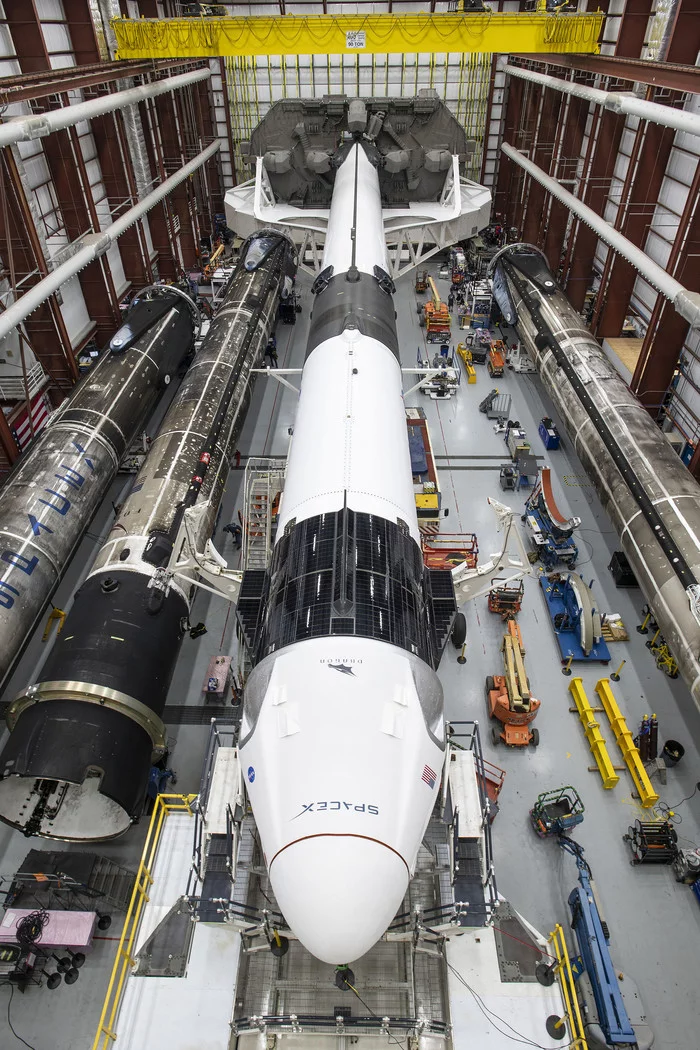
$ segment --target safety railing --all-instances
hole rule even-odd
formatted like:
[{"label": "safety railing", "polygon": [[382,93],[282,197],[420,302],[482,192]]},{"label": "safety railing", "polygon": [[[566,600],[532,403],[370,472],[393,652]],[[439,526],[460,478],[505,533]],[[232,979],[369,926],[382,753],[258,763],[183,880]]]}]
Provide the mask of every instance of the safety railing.
[{"label": "safety railing", "polygon": [[43,386],[48,377],[41,364],[37,364],[26,371],[26,389],[23,375],[13,376],[3,376],[0,380],[0,400],[10,401],[24,399],[28,394],[30,398]]},{"label": "safety railing", "polygon": [[569,1026],[570,1041],[566,1044],[569,1050],[588,1050],[588,1048],[575,985],[575,981],[571,967],[569,952],[563,928],[558,923],[550,934],[549,941],[553,947],[557,962],[553,966],[560,985],[565,1006],[565,1018]]},{"label": "safety railing", "polygon": [[389,1040],[397,1041],[392,1035],[392,1031],[398,1031],[406,1035],[434,1034],[445,1035],[449,1026],[444,1022],[418,1018],[370,1015],[358,1016],[348,1016],[336,1010],[333,1016],[295,1014],[259,1015],[237,1019],[231,1022],[231,1027],[234,1034],[256,1030],[262,1033],[296,1034],[309,1033],[327,1033],[332,1030],[339,1035],[351,1033],[355,1035],[366,1034],[377,1034]]},{"label": "safety railing", "polygon": [[203,880],[203,857],[202,853],[204,829],[206,825],[206,816],[213,775],[219,748],[223,746],[234,747],[238,726],[220,723],[212,718],[206,756],[201,777],[197,805],[194,811],[195,819],[193,831],[193,856],[191,869],[185,894],[189,898],[195,897],[198,883]]},{"label": "safety railing", "polygon": [[457,745],[473,752],[482,818],[484,861],[486,876],[484,884],[486,914],[489,918],[498,906],[498,894],[496,882],[491,829],[491,801],[486,791],[487,771],[483,754],[478,723],[473,721],[451,721],[447,726],[449,741],[466,740],[466,743]]},{"label": "safety railing", "polygon": [[175,811],[193,813],[192,804],[196,795],[159,794],[156,799],[131,898],[117,950],[92,1050],[105,1050],[113,1045],[117,1037],[116,1025],[127,979],[132,968],[136,963],[134,948],[144,908],[149,900],[149,889],[153,882],[152,873],[157,853],[164,822],[170,812]]}]

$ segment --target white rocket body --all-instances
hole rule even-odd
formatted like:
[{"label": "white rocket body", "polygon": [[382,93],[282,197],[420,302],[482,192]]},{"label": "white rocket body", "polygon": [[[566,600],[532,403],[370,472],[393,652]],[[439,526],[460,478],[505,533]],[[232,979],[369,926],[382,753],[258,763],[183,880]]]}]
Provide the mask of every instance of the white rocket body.
[{"label": "white rocket body", "polygon": [[[268,606],[268,635],[247,686],[240,750],[248,790],[276,898],[291,929],[310,952],[328,963],[343,964],[361,957],[384,934],[401,904],[439,787],[444,756],[443,697],[435,670],[424,658],[413,613],[405,614],[410,626],[385,621],[401,617],[402,596],[410,585],[394,582],[403,571],[421,575],[422,566],[399,363],[395,341],[395,315],[390,290],[379,290],[376,266],[386,275],[387,265],[378,177],[361,146],[355,144],[337,172],[323,262],[333,277],[317,296],[279,519]],[[334,543],[333,594],[324,572],[313,570],[321,545]],[[282,550],[295,551],[301,568],[283,587],[278,585]],[[354,634],[343,633],[344,613],[355,617]]]}]

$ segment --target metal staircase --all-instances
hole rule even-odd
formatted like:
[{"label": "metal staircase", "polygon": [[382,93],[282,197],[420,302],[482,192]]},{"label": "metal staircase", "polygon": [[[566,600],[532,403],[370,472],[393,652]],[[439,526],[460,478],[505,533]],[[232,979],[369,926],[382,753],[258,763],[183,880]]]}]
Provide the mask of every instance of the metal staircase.
[{"label": "metal staircase", "polygon": [[244,489],[244,522],[242,552],[242,566],[244,571],[253,570],[266,570],[270,562],[272,547],[274,521],[277,511],[277,500],[282,491],[284,483],[284,469],[279,460],[260,458],[250,458],[246,467]]},{"label": "metal staircase", "polygon": [[27,899],[35,901],[37,892],[47,894],[46,907],[50,907],[53,899],[63,908],[84,908],[90,901],[121,911],[127,911],[137,876],[135,872],[120,865],[109,858],[98,854],[68,851],[51,851],[31,850],[14,876],[4,902],[5,907],[16,906]]},{"label": "metal staircase", "polygon": [[97,855],[90,878],[89,885],[90,890],[98,892],[104,901],[108,903],[113,907],[123,911],[127,910],[133,890],[136,877],[136,873],[123,867],[106,857]]}]

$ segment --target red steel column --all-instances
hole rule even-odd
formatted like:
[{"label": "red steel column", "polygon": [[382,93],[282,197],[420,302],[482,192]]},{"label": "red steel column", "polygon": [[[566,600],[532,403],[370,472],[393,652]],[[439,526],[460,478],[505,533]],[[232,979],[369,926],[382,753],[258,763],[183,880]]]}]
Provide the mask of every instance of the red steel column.
[{"label": "red steel column", "polygon": [[[494,198],[494,213],[505,214],[507,225],[513,225],[514,209],[514,199],[517,186],[522,182],[522,171],[511,160],[501,153],[498,162],[498,170]],[[506,98],[502,140],[515,144],[518,140],[520,128],[525,82],[517,78],[508,77],[506,83]]]},{"label": "red steel column", "polygon": [[[549,89],[544,89],[534,138],[529,157],[543,170],[549,171],[556,151],[558,125],[566,96],[559,92]],[[545,231],[543,222],[547,192],[539,183],[531,179],[527,203],[527,208],[523,223],[522,240],[534,244],[543,244]]]},{"label": "red steel column", "polygon": [[[19,175],[11,149],[5,149],[3,160],[3,180],[7,171],[4,193],[8,215],[7,224],[3,222],[7,261],[11,252],[19,256],[19,264],[15,268],[18,276],[32,275],[24,287],[31,286],[48,274],[48,268]],[[60,388],[67,390],[78,377],[78,369],[63,318],[55,296],[51,296],[48,301],[30,316],[24,323],[35,351],[46,371]]]},{"label": "red steel column", "polygon": [[621,21],[615,52],[616,56],[635,59],[640,58],[645,41],[648,24],[653,5],[653,0],[626,0],[624,11]]},{"label": "red steel column", "polygon": [[[678,314],[670,303],[658,296],[646,334],[630,388],[650,410],[658,406],[670,383],[688,331],[688,323]],[[700,161],[698,161],[683,212],[666,267],[667,271],[690,291],[700,291],[700,267],[696,264],[700,251]]]},{"label": "red steel column", "polygon": [[[57,300],[54,294],[45,306],[28,318],[25,325],[37,354],[47,372],[61,388],[67,389],[78,376],[78,370],[69,335]],[[35,0],[5,0],[3,7],[22,74],[42,73],[52,68],[46,47]],[[19,223],[18,235],[29,240],[39,279],[49,273],[42,245],[35,230],[34,217],[30,210],[11,148],[5,148],[4,155],[9,181],[21,218],[15,213],[11,218]],[[44,143],[44,153],[51,164]],[[11,238],[11,232],[6,230],[6,237]],[[54,325],[47,323],[50,315]]]},{"label": "red steel column", "polygon": [[[204,148],[217,137],[214,122],[211,80],[192,85],[191,89],[198,125],[201,131],[200,142],[200,149]],[[204,174],[204,180],[208,187],[208,191],[212,201],[214,211],[222,212],[224,205],[224,193],[220,159],[221,155],[219,150],[215,156],[202,170]]]},{"label": "red steel column", "polygon": [[[560,180],[575,177],[576,168],[582,145],[589,103],[578,97],[570,96],[565,117],[565,126],[562,137],[560,156],[552,159],[553,168],[551,174]],[[568,207],[552,197],[550,207],[547,228],[544,243],[544,251],[555,275],[561,263],[569,217]]]},{"label": "red steel column", "polygon": [[36,7],[35,0],[4,0],[3,6],[8,27],[10,30],[16,54],[22,73],[31,73],[42,72],[51,68],[40,23],[40,19]]},{"label": "red steel column", "polygon": [[226,67],[224,57],[219,58],[219,65],[225,114],[225,119],[232,177],[232,185],[236,185],[237,181],[237,176],[235,160],[234,144],[231,121],[231,109],[226,76]]},{"label": "red steel column", "polygon": [[[493,53],[490,74],[486,113],[485,115],[483,149],[479,183],[484,184],[485,169],[486,165],[491,123],[493,104],[493,98],[495,87],[495,77],[497,69],[498,55]],[[499,11],[502,6],[499,2]]]},{"label": "red steel column", "polygon": [[679,0],[674,16],[673,24],[671,28],[669,45],[663,57],[664,62],[695,66],[699,48],[698,41],[698,27],[700,23],[700,0]]},{"label": "red steel column", "polygon": [[[579,197],[599,215],[603,214],[625,121],[611,111],[605,110],[598,117],[598,129],[588,176],[584,178]],[[577,235],[571,239],[568,251],[570,265],[566,279],[566,292],[573,306],[578,310],[582,309],[592,276],[592,269],[598,238],[596,233],[579,220]]]},{"label": "red steel column", "polygon": [[[537,124],[537,118],[544,89],[529,82],[524,82],[525,88],[523,103],[520,119],[520,126],[517,132],[518,141],[515,147],[529,156],[533,145]],[[511,210],[513,217],[512,225],[522,232],[525,216],[527,211],[529,196],[535,183],[519,169],[522,179],[514,206]]]},{"label": "red steel column", "polygon": [[[177,110],[172,93],[151,100],[159,127],[163,158],[163,166],[168,176],[178,170],[186,162],[180,139],[180,131]],[[177,214],[180,228],[179,239],[182,256],[181,264],[187,268],[194,265],[198,246],[195,240],[188,190],[186,184],[181,184],[170,193],[171,211]]]},{"label": "red steel column", "polygon": [[[640,121],[641,135],[636,136],[628,171],[614,228],[620,231],[638,247],[643,247],[663,180],[675,135],[672,129]],[[594,313],[592,329],[600,337],[618,337],[621,333],[637,274],[634,268],[610,249],[606,262]],[[637,146],[641,137],[643,145]],[[637,160],[636,171],[632,170]]]},{"label": "red steel column", "polygon": [[[161,278],[168,279],[177,277],[180,267],[179,256],[173,232],[173,224],[170,198],[166,197],[163,201],[155,206],[149,213],[149,225],[154,249],[158,254],[158,273]],[[167,178],[155,121],[148,102],[141,102],[139,106],[144,132],[144,139],[154,182],[162,182]]]},{"label": "red steel column", "polygon": [[[92,119],[91,126],[111,214],[114,219],[125,210],[125,205],[131,206],[137,203],[138,195],[128,148],[124,134],[121,113],[117,112]],[[140,287],[154,282],[141,220],[123,233],[118,242],[126,280]]]},{"label": "red steel column", "polygon": [[88,0],[61,0],[71,40],[76,65],[90,64],[102,61],[106,56],[101,54]]}]

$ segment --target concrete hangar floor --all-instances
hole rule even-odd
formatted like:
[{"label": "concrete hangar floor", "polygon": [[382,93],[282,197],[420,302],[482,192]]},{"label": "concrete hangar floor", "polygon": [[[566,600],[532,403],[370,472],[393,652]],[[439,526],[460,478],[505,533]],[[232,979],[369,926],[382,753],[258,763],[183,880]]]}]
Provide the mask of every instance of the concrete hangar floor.
[{"label": "concrete hangar floor", "polygon": [[[573,784],[585,803],[585,819],[574,835],[586,849],[610,932],[614,963],[637,982],[659,1050],[687,1050],[698,1045],[697,1029],[700,1001],[696,975],[700,937],[700,905],[687,886],[677,884],[669,867],[630,865],[630,851],[622,837],[634,820],[649,817],[632,795],[632,782],[625,771],[613,791],[603,790],[577,715],[570,713],[571,698],[536,573],[527,578],[520,621],[532,691],[542,702],[536,723],[541,739],[540,747],[508,750],[491,744],[484,692],[485,677],[500,671],[501,619],[488,613],[485,596],[465,606],[468,626],[466,665],[458,665],[455,650],[449,645],[440,669],[448,719],[479,719],[486,757],[505,769],[506,777],[493,830],[498,889],[545,935],[559,922],[568,929],[567,895],[576,883],[575,864],[553,841],[537,839],[529,825],[528,813],[539,791]],[[684,760],[669,771],[665,788],[654,781],[662,800],[672,806],[693,793],[699,770],[700,717],[682,680],[670,680],[658,669],[635,627],[642,619],[643,596],[638,589],[618,590],[607,567],[618,540],[537,376],[509,372],[495,385],[512,395],[511,417],[519,419],[539,461],[552,467],[554,495],[562,512],[582,518],[576,538],[580,553],[578,567],[605,611],[619,613],[628,629],[629,642],[611,644],[611,665],[573,665],[593,702],[596,682],[626,659],[615,694],[632,729],[646,712],[658,714],[660,743],[673,738],[685,746]],[[499,483],[500,465],[509,459],[503,438],[477,407],[494,384],[483,366],[476,366],[477,385],[462,384],[451,401],[435,402],[416,391],[408,400],[426,411],[442,492],[445,532],[476,532],[483,562],[499,546],[489,495],[519,508],[530,490],[502,493]],[[204,706],[202,687],[211,656],[235,651],[234,617],[225,602],[200,590],[191,619],[206,622],[207,634],[195,640],[185,637],[166,709],[172,767],[178,772],[178,792],[197,792],[213,709]],[[32,988],[12,1000],[13,1028],[36,1050],[75,1050],[92,1045],[122,920],[115,914],[112,927],[98,940],[77,984],[54,993]],[[234,565],[237,556],[230,536],[220,531],[242,505],[243,467],[248,456],[285,457],[296,408],[296,396],[273,378],[258,380],[240,444],[242,467],[230,474],[214,542]],[[75,557],[54,599],[65,610],[113,520],[112,504],[120,502],[132,479],[119,475]],[[414,368],[418,349],[433,357],[418,323],[412,273],[397,283],[396,305],[403,365]],[[303,311],[294,327],[278,326],[279,367],[303,366],[310,300],[310,280],[300,274]],[[0,824],[0,871],[5,879],[17,870],[29,848],[43,846]],[[47,652],[38,630],[1,698],[6,702],[33,679]],[[123,839],[99,845],[96,852],[136,869],[147,825],[146,820]],[[700,844],[700,796],[699,792],[676,809],[680,845]],[[538,423],[550,415],[562,434],[561,448],[546,453],[538,435]],[[8,1025],[4,989],[0,990],[0,1047],[19,1046]],[[615,764],[621,761],[603,714],[600,722]],[[161,403],[149,427],[154,432],[167,406]],[[451,342],[461,339],[455,323]]]}]

